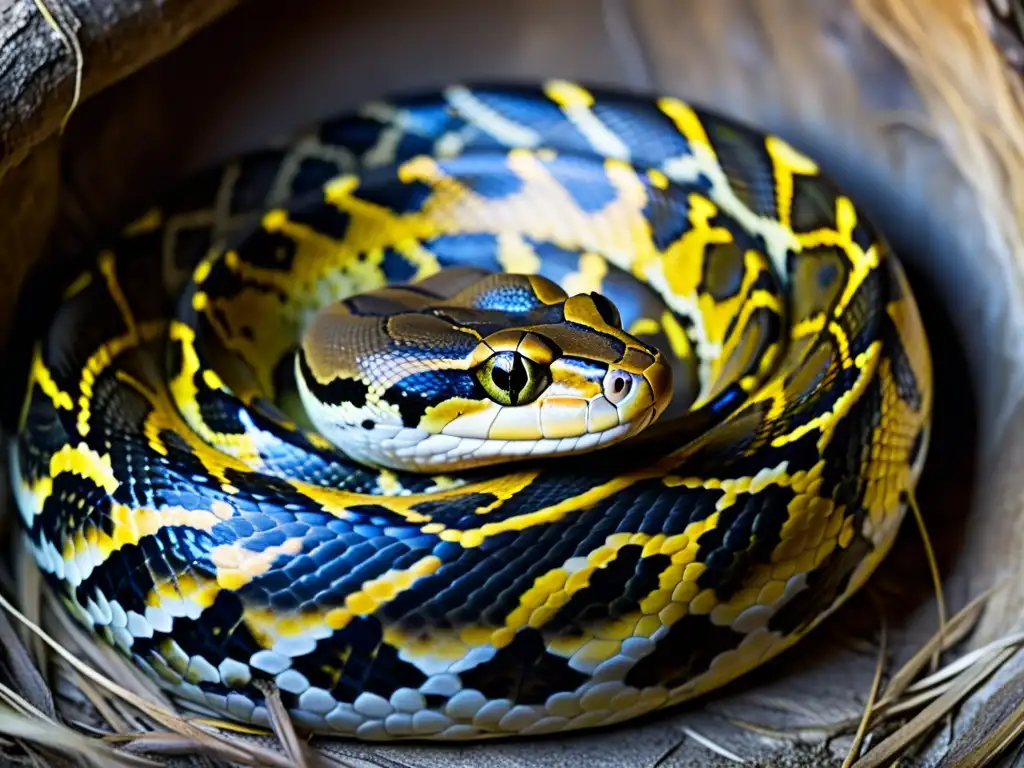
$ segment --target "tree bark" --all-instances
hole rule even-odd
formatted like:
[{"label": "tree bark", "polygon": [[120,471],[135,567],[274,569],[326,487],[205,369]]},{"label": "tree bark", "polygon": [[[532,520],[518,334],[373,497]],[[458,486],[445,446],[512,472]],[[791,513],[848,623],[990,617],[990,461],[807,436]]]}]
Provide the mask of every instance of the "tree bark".
[{"label": "tree bark", "polygon": [[58,129],[73,102],[76,76],[80,64],[82,78],[81,99],[87,98],[169,51],[235,5],[238,0],[109,0],[100,3],[87,0],[40,0],[52,17],[80,47],[81,59],[66,45],[34,0],[0,0],[0,178],[24,159],[30,150]]},{"label": "tree bark", "polygon": [[[170,51],[194,33],[233,7],[238,0],[109,0],[103,3],[86,0],[40,0],[54,21],[65,31],[63,41],[34,0],[0,0],[0,211],[0,250],[3,254],[3,280],[0,284],[0,341],[7,340],[12,308],[29,266],[37,260],[47,244],[59,197],[59,131],[75,101],[76,79],[81,75],[81,102]],[[73,39],[80,55],[68,44]]]}]

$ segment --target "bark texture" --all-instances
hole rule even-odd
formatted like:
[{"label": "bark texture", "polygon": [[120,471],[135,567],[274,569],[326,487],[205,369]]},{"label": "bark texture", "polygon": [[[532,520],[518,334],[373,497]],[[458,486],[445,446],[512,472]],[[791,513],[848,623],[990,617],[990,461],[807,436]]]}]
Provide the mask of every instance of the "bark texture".
[{"label": "bark texture", "polygon": [[[233,0],[40,0],[52,19],[64,32],[66,41],[77,40],[77,52],[64,41],[34,0],[0,0],[0,209],[6,213],[0,220],[0,249],[4,254],[5,279],[0,285],[0,307],[11,307],[28,265],[39,257],[47,240],[58,197],[57,132],[73,104],[79,70],[81,77],[81,98],[85,100],[171,50],[237,3]],[[10,312],[0,312],[0,340],[9,332]]]}]

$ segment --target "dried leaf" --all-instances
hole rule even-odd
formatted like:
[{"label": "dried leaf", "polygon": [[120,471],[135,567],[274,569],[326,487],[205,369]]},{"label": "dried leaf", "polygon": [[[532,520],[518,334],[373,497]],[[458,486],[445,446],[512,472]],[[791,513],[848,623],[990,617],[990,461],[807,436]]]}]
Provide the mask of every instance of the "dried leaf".
[{"label": "dried leaf", "polygon": [[[940,638],[945,638],[947,630],[945,598],[937,560],[928,530],[914,493],[909,491],[905,496],[918,528],[925,551],[926,559],[933,584],[937,604],[939,628],[938,633]],[[937,649],[933,654],[931,660],[931,666],[933,671],[938,668],[940,661],[940,653]]]},{"label": "dried leaf", "polygon": [[34,664],[19,636],[5,614],[0,613],[0,655],[3,659],[5,670],[20,693],[37,710],[44,713],[49,718],[55,717],[54,703],[48,685]]},{"label": "dried leaf", "polygon": [[864,711],[852,744],[841,768],[849,768],[853,761],[859,753],[873,712],[882,677],[886,657],[887,645],[887,625],[883,618],[881,629],[881,636],[874,676],[865,705]]},{"label": "dried leaf", "polygon": [[743,764],[747,763],[744,759],[691,728],[687,727],[681,727],[683,733],[709,750],[734,763]]},{"label": "dried leaf", "polygon": [[972,720],[968,729],[955,740],[936,768],[981,768],[999,757],[1024,731],[1024,698],[1021,694],[1024,689],[1024,673],[1019,673],[1013,680],[1002,685],[994,695],[986,701],[981,711]]},{"label": "dried leaf", "polygon": [[0,731],[11,736],[55,749],[65,754],[83,759],[96,766],[127,766],[131,768],[159,768],[159,764],[139,756],[125,754],[114,750],[100,740],[85,736],[57,723],[48,723],[37,718],[23,716],[12,712],[0,712]]},{"label": "dried leaf", "polygon": [[947,622],[944,630],[936,632],[891,679],[886,687],[883,699],[879,702],[879,706],[890,703],[901,695],[927,664],[936,652],[950,648],[967,634],[980,617],[985,604],[992,595],[1002,587],[1002,583],[990,589],[972,601]]},{"label": "dried leaf", "polygon": [[[168,710],[119,685],[87,666],[53,639],[39,627],[30,622],[0,594],[0,606],[23,623],[81,675],[97,684],[115,696],[131,704],[172,731],[193,739],[209,752],[228,760],[248,765],[266,765],[254,759],[251,754],[231,741],[205,731]],[[286,768],[291,765],[282,755],[270,765]]]},{"label": "dried leaf", "polygon": [[255,684],[263,692],[272,728],[284,748],[287,755],[295,764],[297,768],[310,768],[305,744],[296,732],[288,712],[283,703],[278,688],[264,681],[260,681]]},{"label": "dried leaf", "polygon": [[960,703],[979,685],[999,668],[1013,654],[1013,650],[1005,649],[986,665],[962,676],[953,687],[855,763],[851,768],[877,768],[900,756],[906,748],[934,726],[949,712]]}]

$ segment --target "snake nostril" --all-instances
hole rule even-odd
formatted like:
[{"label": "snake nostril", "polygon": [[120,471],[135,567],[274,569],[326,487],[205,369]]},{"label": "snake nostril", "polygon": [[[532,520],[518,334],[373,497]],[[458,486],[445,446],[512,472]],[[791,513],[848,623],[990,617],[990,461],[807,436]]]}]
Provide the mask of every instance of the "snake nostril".
[{"label": "snake nostril", "polygon": [[617,404],[623,401],[628,395],[632,388],[632,377],[628,374],[622,371],[612,371],[605,377],[603,389],[605,397],[613,404]]}]

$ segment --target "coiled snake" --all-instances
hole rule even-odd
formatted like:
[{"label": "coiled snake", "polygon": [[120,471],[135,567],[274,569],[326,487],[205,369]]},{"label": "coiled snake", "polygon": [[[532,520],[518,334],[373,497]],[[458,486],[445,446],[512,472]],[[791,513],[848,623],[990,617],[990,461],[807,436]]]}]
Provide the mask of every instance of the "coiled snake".
[{"label": "coiled snake", "polygon": [[265,683],[275,684],[300,728],[367,739],[459,739],[555,732],[620,722],[717,688],[792,645],[863,583],[892,544],[925,456],[932,395],[929,351],[913,295],[884,239],[811,160],[782,141],[671,98],[649,98],[552,80],[539,86],[459,87],[374,104],[198,177],[129,225],[66,290],[55,317],[36,344],[23,416],[11,452],[16,498],[35,559],[77,619],[180,697],[234,720],[266,726]]}]

